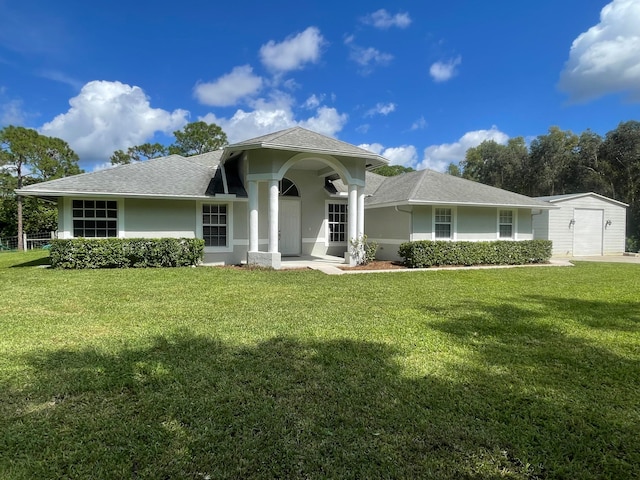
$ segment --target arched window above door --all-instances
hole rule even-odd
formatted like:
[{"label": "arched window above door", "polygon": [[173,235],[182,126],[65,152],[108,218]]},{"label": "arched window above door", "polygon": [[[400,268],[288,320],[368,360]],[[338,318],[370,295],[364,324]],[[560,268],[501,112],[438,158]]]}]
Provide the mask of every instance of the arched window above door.
[{"label": "arched window above door", "polygon": [[299,197],[299,192],[297,186],[288,178],[284,177],[279,183],[279,192],[280,196]]}]

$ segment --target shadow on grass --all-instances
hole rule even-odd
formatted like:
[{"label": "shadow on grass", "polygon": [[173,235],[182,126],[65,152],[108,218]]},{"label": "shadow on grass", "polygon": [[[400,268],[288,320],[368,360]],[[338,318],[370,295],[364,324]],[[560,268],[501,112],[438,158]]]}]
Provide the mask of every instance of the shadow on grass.
[{"label": "shadow on grass", "polygon": [[[546,393],[546,380],[530,374],[531,384],[525,386],[517,371],[451,365],[458,378],[452,380],[431,376],[409,378],[402,373],[398,351],[385,344],[347,340],[305,341],[278,337],[253,346],[235,346],[185,331],[153,339],[147,348],[131,348],[109,353],[95,350],[42,352],[25,359],[33,370],[33,378],[2,385],[0,413],[0,477],[9,478],[537,478],[553,477],[584,478],[608,476],[627,479],[640,471],[635,443],[637,425],[626,422],[631,412],[614,404],[623,418],[609,426],[610,415],[601,413],[594,423],[574,416],[590,407],[574,396],[581,381],[566,377],[567,386]],[[507,353],[517,355],[516,364],[545,374],[548,367],[541,346],[507,345]],[[575,358],[586,357],[608,369],[624,361],[584,344],[573,343]],[[507,364],[499,346],[487,343],[478,347],[488,358],[497,349],[500,363]],[[451,332],[464,336],[469,334],[465,319],[459,319]],[[598,386],[586,378],[586,390]],[[592,405],[594,410],[612,405]],[[625,364],[619,369],[639,366]]]},{"label": "shadow on grass", "polygon": [[11,265],[11,268],[33,267],[38,266],[50,266],[51,264],[50,258],[47,254],[47,256],[35,259],[30,261],[24,262],[17,264]]}]

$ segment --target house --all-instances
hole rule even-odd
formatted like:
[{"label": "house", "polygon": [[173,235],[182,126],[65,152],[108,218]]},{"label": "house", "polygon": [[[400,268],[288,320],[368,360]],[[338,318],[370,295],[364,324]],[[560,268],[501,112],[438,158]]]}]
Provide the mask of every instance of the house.
[{"label": "house", "polygon": [[542,211],[540,215],[534,217],[533,225],[534,231],[534,238],[553,240],[553,256],[594,256],[620,254],[625,252],[626,216],[626,209],[628,205],[610,198],[592,192],[585,193],[538,197],[538,200],[546,201],[559,208]]},{"label": "house", "polygon": [[[367,238],[378,243],[377,258],[387,260],[398,260],[398,246],[403,242],[421,240],[479,241],[510,240],[533,240],[532,219],[543,211],[555,208],[549,203],[479,183],[427,169],[391,177],[384,177],[370,172],[366,173],[365,230]],[[345,191],[344,185],[339,185],[338,189]]]},{"label": "house", "polygon": [[423,239],[470,240],[533,239],[533,215],[555,207],[549,203],[455,177],[427,170],[387,178],[369,172],[389,162],[381,156],[355,146],[299,127],[295,127],[227,146],[222,150],[189,157],[174,155],[27,186],[17,192],[22,195],[39,197],[56,201],[59,209],[59,238],[94,237],[196,237],[205,239],[205,263],[236,264],[243,262],[280,268],[282,256],[344,256],[347,263],[354,264],[348,241],[366,234],[380,244],[379,258],[397,258],[398,245],[405,241]]}]

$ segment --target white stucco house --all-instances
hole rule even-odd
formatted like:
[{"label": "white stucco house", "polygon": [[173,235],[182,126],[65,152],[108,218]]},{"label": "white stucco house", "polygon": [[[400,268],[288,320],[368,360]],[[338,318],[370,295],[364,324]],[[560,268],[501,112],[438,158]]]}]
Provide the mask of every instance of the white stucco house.
[{"label": "white stucco house", "polygon": [[190,157],[174,155],[27,186],[18,191],[20,195],[41,197],[57,202],[59,210],[59,238],[94,237],[146,238],[163,237],[203,238],[205,242],[205,263],[236,264],[245,262],[279,268],[282,256],[344,256],[346,262],[351,263],[349,240],[366,235],[380,244],[378,256],[383,259],[396,259],[399,243],[422,239],[465,240],[525,240],[534,238],[533,216],[557,207],[547,202],[429,170],[414,172],[394,177],[383,177],[369,171],[389,162],[384,157],[352,145],[299,127],[295,127],[227,146],[223,150]]},{"label": "white stucco house", "polygon": [[626,238],[626,209],[628,205],[610,198],[591,192],[585,193],[538,197],[538,199],[549,203],[559,208],[542,211],[540,215],[534,216],[533,224],[534,232],[534,238],[553,241],[553,256],[586,256],[619,255],[624,253]]}]

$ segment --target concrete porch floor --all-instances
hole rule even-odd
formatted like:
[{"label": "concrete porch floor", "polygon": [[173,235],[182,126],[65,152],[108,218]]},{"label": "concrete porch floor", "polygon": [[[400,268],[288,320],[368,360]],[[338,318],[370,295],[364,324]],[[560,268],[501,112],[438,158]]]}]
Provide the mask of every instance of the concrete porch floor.
[{"label": "concrete porch floor", "polygon": [[285,257],[281,258],[281,270],[307,268],[321,271],[327,274],[341,274],[346,273],[338,268],[341,265],[345,265],[345,261],[344,258],[326,255],[320,256],[307,256]]}]

